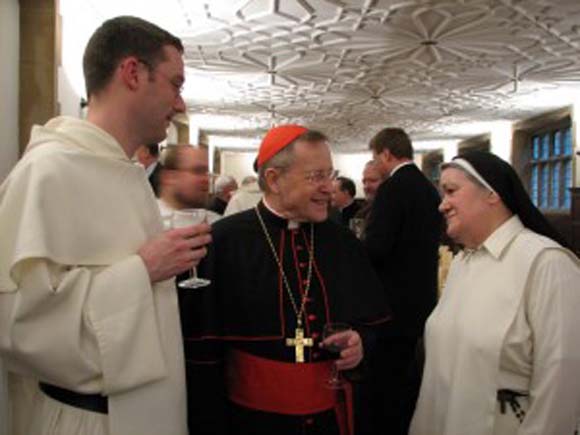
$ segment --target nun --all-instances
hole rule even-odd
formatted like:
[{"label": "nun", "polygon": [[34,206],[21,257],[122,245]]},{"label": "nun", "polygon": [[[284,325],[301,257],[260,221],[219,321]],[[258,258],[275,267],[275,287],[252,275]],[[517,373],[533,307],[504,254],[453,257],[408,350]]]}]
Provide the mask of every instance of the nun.
[{"label": "nun", "polygon": [[531,201],[514,169],[495,155],[483,152],[470,152],[457,157],[442,166],[440,186],[443,197],[440,209],[446,220],[448,235],[464,249],[454,257],[441,299],[427,322],[425,334],[426,360],[420,394],[409,435],[574,435],[580,411],[580,262]]}]

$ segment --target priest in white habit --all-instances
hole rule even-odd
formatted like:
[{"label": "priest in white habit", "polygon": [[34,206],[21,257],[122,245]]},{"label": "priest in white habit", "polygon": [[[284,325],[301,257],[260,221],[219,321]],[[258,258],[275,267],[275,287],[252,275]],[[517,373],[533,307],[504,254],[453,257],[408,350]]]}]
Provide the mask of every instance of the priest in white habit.
[{"label": "priest in white habit", "polygon": [[176,295],[172,277],[195,266],[206,251],[199,248],[210,241],[207,224],[164,232],[157,204],[143,169],[130,160],[139,145],[163,140],[172,115],[186,111],[180,90],[184,80],[183,47],[180,40],[157,26],[135,17],[117,17],[103,23],[92,36],[84,53],[84,71],[89,102],[87,120],[59,117],[33,129],[25,155],[0,187],[0,353],[8,369],[13,435],[187,435],[183,351]]},{"label": "priest in white habit", "polygon": [[[306,434],[341,435],[353,434],[357,428],[353,421],[348,372],[362,367],[372,342],[373,331],[389,319],[389,312],[383,291],[361,244],[349,230],[327,219],[329,202],[335,177],[329,145],[323,134],[298,125],[282,125],[269,130],[261,144],[257,160],[260,185],[264,192],[264,199],[252,209],[226,217],[214,225],[207,261],[202,262],[199,273],[213,282],[210,286],[184,296],[181,308],[183,319],[186,355],[190,361],[198,359],[199,367],[189,366],[188,395],[199,399],[189,405],[190,425],[214,412],[204,405],[210,396],[213,404],[217,404],[215,393],[219,386],[227,398],[224,413],[224,433],[240,435],[302,435]],[[223,370],[212,379],[206,375],[207,385],[203,389],[199,381],[207,364],[220,358],[219,352],[209,356],[212,341],[220,344],[223,355]],[[325,332],[338,324],[345,330],[326,338]],[[332,375],[335,367],[345,380],[343,388]],[[208,433],[215,433],[208,424]]]},{"label": "priest in white habit", "polygon": [[580,263],[575,255],[565,247],[566,243],[532,203],[515,171],[509,164],[493,154],[473,151],[462,155],[443,165],[440,182],[443,198],[440,208],[447,222],[447,234],[464,249],[453,259],[441,300],[427,321],[425,333],[426,361],[420,394],[410,431],[410,435],[574,435],[580,415],[580,347],[578,341],[580,326]]}]

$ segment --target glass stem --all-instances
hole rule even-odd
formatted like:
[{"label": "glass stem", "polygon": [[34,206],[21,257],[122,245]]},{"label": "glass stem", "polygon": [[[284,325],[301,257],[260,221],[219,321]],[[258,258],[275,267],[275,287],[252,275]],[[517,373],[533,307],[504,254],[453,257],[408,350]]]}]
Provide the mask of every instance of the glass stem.
[{"label": "glass stem", "polygon": [[190,272],[190,277],[193,279],[197,279],[198,275],[197,277],[197,269],[196,267],[192,267],[191,271]]},{"label": "glass stem", "polygon": [[339,371],[336,365],[336,363],[333,363],[332,368],[332,382],[337,383],[339,380]]}]

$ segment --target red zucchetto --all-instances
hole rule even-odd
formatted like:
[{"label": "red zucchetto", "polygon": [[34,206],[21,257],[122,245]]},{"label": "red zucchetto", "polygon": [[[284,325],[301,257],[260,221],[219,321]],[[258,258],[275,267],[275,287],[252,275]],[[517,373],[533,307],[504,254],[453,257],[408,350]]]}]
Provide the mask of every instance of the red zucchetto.
[{"label": "red zucchetto", "polygon": [[266,162],[301,135],[309,130],[303,126],[290,124],[288,125],[283,125],[275,127],[269,130],[263,139],[260,146],[257,159],[257,168],[261,167]]}]

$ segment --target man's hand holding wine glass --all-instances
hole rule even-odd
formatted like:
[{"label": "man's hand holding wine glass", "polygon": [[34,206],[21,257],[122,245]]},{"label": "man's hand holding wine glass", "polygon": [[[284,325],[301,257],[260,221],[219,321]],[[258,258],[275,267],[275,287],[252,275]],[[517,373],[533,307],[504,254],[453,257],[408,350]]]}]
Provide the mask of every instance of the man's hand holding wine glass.
[{"label": "man's hand holding wine glass", "polygon": [[210,227],[207,223],[203,223],[196,225],[173,229],[164,232],[144,244],[138,251],[148,271],[152,283],[166,280],[195,267],[207,253],[205,246],[211,242]]},{"label": "man's hand holding wine glass", "polygon": [[361,338],[357,331],[350,329],[348,330],[340,331],[327,336],[322,343],[323,348],[328,350],[334,348],[340,349],[340,358],[337,359],[335,363],[338,370],[348,370],[357,367],[362,360],[364,354],[362,342]]}]

